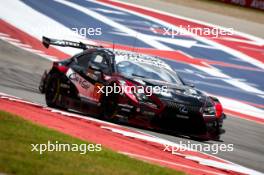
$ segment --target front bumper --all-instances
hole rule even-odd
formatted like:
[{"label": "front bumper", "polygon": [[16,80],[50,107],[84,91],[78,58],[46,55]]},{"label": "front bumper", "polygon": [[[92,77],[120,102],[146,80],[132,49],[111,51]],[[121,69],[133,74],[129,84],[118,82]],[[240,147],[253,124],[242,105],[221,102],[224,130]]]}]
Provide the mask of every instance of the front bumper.
[{"label": "front bumper", "polygon": [[226,118],[224,114],[219,118],[213,117],[203,117],[200,111],[200,107],[192,106],[191,105],[187,106],[188,110],[188,114],[184,114],[179,111],[179,108],[183,105],[172,102],[168,103],[167,101],[162,110],[158,110],[151,107],[145,104],[132,104],[127,101],[119,101],[117,115],[120,120],[137,126],[157,129],[172,132],[178,132],[186,134],[195,135],[206,135],[217,136],[222,134],[225,132],[222,128],[223,124],[223,120]]}]

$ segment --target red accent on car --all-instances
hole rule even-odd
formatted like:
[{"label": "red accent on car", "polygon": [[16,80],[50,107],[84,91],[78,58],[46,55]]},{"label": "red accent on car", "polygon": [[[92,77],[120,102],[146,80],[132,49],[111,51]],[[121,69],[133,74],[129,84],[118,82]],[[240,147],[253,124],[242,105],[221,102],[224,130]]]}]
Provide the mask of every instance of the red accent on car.
[{"label": "red accent on car", "polygon": [[53,62],[53,67],[57,68],[60,72],[65,73],[67,72],[69,68],[65,66],[61,66],[57,63],[59,62]]},{"label": "red accent on car", "polygon": [[[135,85],[131,82],[127,80],[125,82],[127,83],[125,85],[121,85],[121,87],[125,88],[124,92],[134,103],[138,104],[139,103],[137,99],[137,98],[133,92],[133,87],[135,87]],[[128,92],[127,90],[128,88]]]},{"label": "red accent on car", "polygon": [[222,116],[223,112],[223,108],[221,104],[222,103],[217,102],[213,102],[215,103],[216,115],[216,117],[219,118]]}]

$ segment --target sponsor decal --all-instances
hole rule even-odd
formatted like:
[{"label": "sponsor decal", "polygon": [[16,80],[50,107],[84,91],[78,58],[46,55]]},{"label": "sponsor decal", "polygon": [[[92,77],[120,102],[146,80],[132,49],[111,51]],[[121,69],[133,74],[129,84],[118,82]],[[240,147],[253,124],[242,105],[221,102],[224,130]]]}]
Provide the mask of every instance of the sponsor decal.
[{"label": "sponsor decal", "polygon": [[74,82],[78,83],[82,88],[87,89],[91,86],[89,85],[90,83],[86,80],[84,79],[76,73],[74,73],[76,72],[72,73],[69,75],[69,79]]}]

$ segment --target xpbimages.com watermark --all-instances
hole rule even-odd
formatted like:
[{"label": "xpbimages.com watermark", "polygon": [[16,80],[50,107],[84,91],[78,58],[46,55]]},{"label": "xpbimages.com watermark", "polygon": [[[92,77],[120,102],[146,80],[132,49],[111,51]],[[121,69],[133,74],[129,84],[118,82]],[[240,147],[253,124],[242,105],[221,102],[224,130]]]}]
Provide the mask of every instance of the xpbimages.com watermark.
[{"label": "xpbimages.com watermark", "polygon": [[137,85],[139,86],[117,85],[115,82],[114,85],[108,86],[97,86],[98,90],[97,93],[104,94],[107,96],[110,94],[114,93],[117,94],[122,94],[126,93],[131,94],[131,93],[135,94],[139,93],[143,93],[147,96],[151,96],[153,93],[156,94],[161,94],[166,95],[168,92],[168,86],[145,86]]},{"label": "xpbimages.com watermark", "polygon": [[230,36],[234,34],[234,29],[232,28],[228,28],[224,29],[213,27],[212,28],[206,27],[200,28],[202,27],[192,27],[189,25],[185,26],[181,25],[179,25],[177,29],[171,28],[167,28],[163,27],[162,30],[163,30],[162,35],[167,36],[171,36],[171,38],[173,38],[177,36],[185,35],[189,33],[193,33],[192,34],[205,37],[208,36],[215,38],[217,38],[220,36]]},{"label": "xpbimages.com watermark", "polygon": [[31,144],[31,152],[37,152],[42,155],[43,153],[48,152],[78,152],[81,154],[86,154],[89,152],[98,152],[102,150],[102,145],[100,144],[84,144],[86,143],[81,144],[77,144],[61,143],[58,141],[53,142],[51,141],[46,142],[48,143],[35,144]]},{"label": "xpbimages.com watermark", "polygon": [[51,27],[47,26],[45,27],[34,27],[30,29],[32,34],[37,34],[41,33],[42,34],[44,33],[49,34],[51,33],[55,35],[72,36],[77,35],[75,34],[80,35],[86,38],[88,38],[91,36],[99,36],[103,34],[102,32],[102,28],[100,27],[91,27],[87,26],[83,27],[62,28],[58,27]]},{"label": "xpbimages.com watermark", "polygon": [[220,152],[232,152],[234,149],[234,145],[232,144],[223,144],[225,143],[219,144],[199,143],[192,143],[189,141],[185,142],[183,141],[179,141],[181,142],[177,145],[173,146],[164,144],[164,148],[163,151],[168,151],[172,153],[172,154],[176,154],[183,151],[192,150],[202,152],[206,152],[214,154],[218,154]]}]

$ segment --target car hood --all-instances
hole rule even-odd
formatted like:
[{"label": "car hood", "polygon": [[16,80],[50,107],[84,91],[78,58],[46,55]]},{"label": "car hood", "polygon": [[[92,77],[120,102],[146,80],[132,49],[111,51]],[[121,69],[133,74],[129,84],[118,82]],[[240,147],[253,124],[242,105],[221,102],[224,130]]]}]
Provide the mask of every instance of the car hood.
[{"label": "car hood", "polygon": [[165,85],[166,89],[165,93],[154,93],[155,95],[159,97],[162,101],[167,102],[171,101],[182,104],[196,106],[204,106],[204,105],[206,101],[207,97],[204,93],[197,89],[189,86],[183,85],[174,84],[162,82],[161,81],[151,80],[140,78],[134,78],[133,81],[135,81],[145,86],[150,86],[154,87],[155,86],[164,87]]}]

